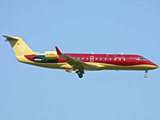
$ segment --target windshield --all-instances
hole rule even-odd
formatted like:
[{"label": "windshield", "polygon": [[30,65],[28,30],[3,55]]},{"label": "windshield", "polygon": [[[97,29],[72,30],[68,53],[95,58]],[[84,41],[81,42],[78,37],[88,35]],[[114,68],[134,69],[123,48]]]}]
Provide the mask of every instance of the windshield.
[{"label": "windshield", "polygon": [[140,57],[137,59],[142,60],[148,60],[146,58]]}]

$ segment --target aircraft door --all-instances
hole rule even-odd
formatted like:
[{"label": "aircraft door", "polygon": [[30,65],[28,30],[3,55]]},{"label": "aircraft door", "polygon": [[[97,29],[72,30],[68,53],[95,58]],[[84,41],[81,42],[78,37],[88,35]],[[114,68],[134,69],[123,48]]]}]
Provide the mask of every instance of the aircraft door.
[{"label": "aircraft door", "polygon": [[94,62],[94,56],[90,56],[90,62]]}]

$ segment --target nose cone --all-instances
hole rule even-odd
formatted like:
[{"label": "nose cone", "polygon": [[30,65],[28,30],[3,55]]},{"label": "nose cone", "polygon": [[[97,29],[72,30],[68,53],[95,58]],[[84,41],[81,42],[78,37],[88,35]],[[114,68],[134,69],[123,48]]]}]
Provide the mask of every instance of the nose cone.
[{"label": "nose cone", "polygon": [[159,66],[152,62],[150,62],[150,65],[152,65],[152,68],[155,69],[159,68]]},{"label": "nose cone", "polygon": [[159,66],[157,65],[155,65],[155,69],[159,68]]}]

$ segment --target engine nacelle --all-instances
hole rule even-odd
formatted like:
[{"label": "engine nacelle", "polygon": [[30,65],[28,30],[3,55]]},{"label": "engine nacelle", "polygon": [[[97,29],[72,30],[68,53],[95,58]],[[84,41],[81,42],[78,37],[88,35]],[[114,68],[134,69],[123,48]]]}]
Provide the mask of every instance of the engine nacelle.
[{"label": "engine nacelle", "polygon": [[55,51],[45,51],[45,59],[49,60],[53,60],[58,58],[57,52]]}]

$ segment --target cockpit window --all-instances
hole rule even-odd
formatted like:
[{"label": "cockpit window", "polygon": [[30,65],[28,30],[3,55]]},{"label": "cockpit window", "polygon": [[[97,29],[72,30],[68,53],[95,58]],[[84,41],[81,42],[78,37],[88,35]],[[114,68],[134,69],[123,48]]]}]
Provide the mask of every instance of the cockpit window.
[{"label": "cockpit window", "polygon": [[140,57],[137,59],[142,60],[148,60],[146,58]]}]

